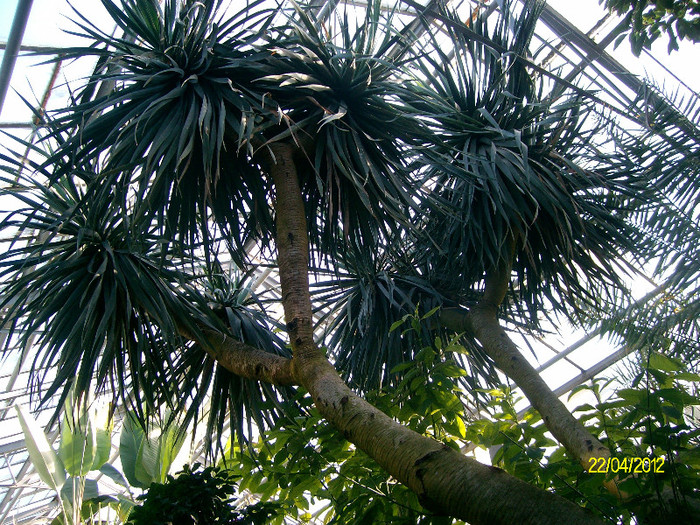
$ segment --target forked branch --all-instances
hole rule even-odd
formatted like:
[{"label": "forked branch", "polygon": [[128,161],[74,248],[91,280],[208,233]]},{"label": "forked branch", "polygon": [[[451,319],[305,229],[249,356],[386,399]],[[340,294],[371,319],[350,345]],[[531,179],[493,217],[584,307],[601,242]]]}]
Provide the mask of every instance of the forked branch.
[{"label": "forked branch", "polygon": [[496,468],[483,465],[444,445],[404,427],[354,393],[344,382],[314,342],[308,275],[308,238],[303,199],[294,162],[294,146],[278,143],[270,146],[267,170],[275,186],[276,238],[283,307],[293,352],[292,373],[301,386],[307,389],[320,413],[346,438],[371,457],[392,476],[415,492],[424,505],[434,511],[465,520],[473,524],[558,524],[565,515],[569,524],[592,524],[601,522],[572,503],[521,481]]}]

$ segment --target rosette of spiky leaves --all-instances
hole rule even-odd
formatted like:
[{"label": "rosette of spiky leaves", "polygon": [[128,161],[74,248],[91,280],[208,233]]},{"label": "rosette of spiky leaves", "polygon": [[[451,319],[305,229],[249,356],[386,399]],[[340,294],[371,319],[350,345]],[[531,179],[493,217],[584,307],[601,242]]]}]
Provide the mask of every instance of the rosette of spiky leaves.
[{"label": "rosette of spiky leaves", "polygon": [[[311,291],[320,316],[319,326],[323,326],[329,354],[342,375],[355,387],[366,391],[397,384],[407,369],[393,370],[400,365],[414,359],[421,349],[433,344],[436,338],[454,336],[445,332],[439,323],[437,310],[445,304],[445,297],[438,293],[422,275],[416,271],[414,265],[398,259],[396,251],[377,246],[371,249],[365,247],[349,251],[337,259],[338,267],[328,273],[328,279],[318,281]],[[461,379],[467,391],[474,392],[496,377],[492,363],[468,339],[463,343],[470,348],[470,352],[454,357],[471,373]],[[396,246],[400,242],[395,238],[391,245]],[[420,327],[410,325],[419,322]],[[401,322],[410,318],[411,322]]]},{"label": "rosette of spiky leaves", "polygon": [[379,0],[373,0],[367,4],[364,20],[352,21],[339,8],[334,20],[323,22],[298,6],[290,18],[289,27],[276,39],[269,65],[269,73],[259,81],[281,107],[280,132],[269,140],[278,140],[291,135],[303,149],[297,159],[302,182],[311,242],[327,256],[344,246],[350,237],[373,239],[380,232],[385,235],[408,222],[406,218],[417,191],[406,169],[407,143],[424,131],[417,120],[408,117],[396,94],[400,84],[397,74],[404,41],[391,27],[391,15],[384,19]]},{"label": "rosette of spiky leaves", "polygon": [[[184,282],[172,259],[165,267],[158,237],[134,223],[126,204],[117,194],[87,190],[69,177],[60,177],[48,186],[52,174],[39,169],[30,174],[22,160],[4,156],[4,170],[10,174],[2,177],[3,195],[14,211],[7,213],[0,224],[3,237],[9,237],[0,255],[0,323],[9,330],[5,352],[11,342],[34,351],[31,383],[44,402],[60,391],[59,409],[72,384],[77,395],[86,398],[90,392],[106,390],[134,407],[144,422],[146,411],[178,399],[177,382],[172,380],[172,364],[181,342],[178,335],[180,327],[196,332],[196,312],[182,296]],[[83,165],[80,178],[89,178],[95,173],[90,165]]]},{"label": "rosette of spiky leaves", "polygon": [[124,0],[118,5],[111,0],[100,0],[124,36],[115,36],[101,31],[84,18],[75,33],[91,40],[90,46],[61,49],[61,58],[98,57],[97,68],[72,105],[54,116],[55,133],[72,135],[50,161],[64,159],[77,164],[104,157],[103,176],[113,184],[131,190],[137,213],[156,219],[168,238],[181,238],[185,246],[201,238],[205,251],[209,244],[208,230],[204,225],[211,215],[220,224],[231,241],[236,259],[243,259],[245,237],[252,233],[268,231],[271,225],[264,182],[254,164],[249,162],[250,141],[257,131],[260,99],[250,88],[261,53],[254,48],[276,12],[264,7],[262,0],[250,2],[229,18],[216,13],[222,1],[198,2],[187,0]]},{"label": "rosette of spiky leaves", "polygon": [[419,108],[435,120],[434,141],[422,151],[440,213],[426,213],[425,226],[434,244],[417,248],[427,255],[434,275],[432,283],[456,300],[479,284],[486,273],[505,260],[512,261],[521,312],[533,321],[546,303],[566,314],[574,313],[580,301],[595,302],[604,283],[619,283],[616,262],[622,253],[634,250],[625,216],[625,197],[635,192],[635,165],[598,147],[605,134],[605,120],[599,116],[593,104],[575,95],[555,97],[545,93],[546,82],[529,71],[529,47],[540,9],[540,2],[528,2],[516,16],[506,2],[492,31],[486,19],[478,18],[469,29],[452,14],[445,10],[446,30],[454,55],[449,57],[435,37],[428,38],[428,49],[417,63],[424,84],[416,88],[423,96]]},{"label": "rosette of spiky leaves", "polygon": [[[267,383],[243,378],[228,371],[217,363],[198,345],[191,345],[183,351],[176,364],[176,370],[182,395],[188,397],[188,419],[208,410],[207,429],[207,440],[212,440],[223,434],[228,420],[231,430],[240,440],[251,438],[250,422],[254,421],[259,430],[269,427],[271,421],[276,420],[282,410],[281,400],[288,400],[289,389],[276,387]],[[217,263],[216,270],[203,277],[198,302],[206,302],[209,311],[213,316],[212,323],[221,325],[223,331],[239,341],[274,354],[291,358],[291,353],[278,333],[283,333],[284,328],[266,313],[264,302],[252,287],[257,276],[252,271],[244,274],[224,271]]]}]

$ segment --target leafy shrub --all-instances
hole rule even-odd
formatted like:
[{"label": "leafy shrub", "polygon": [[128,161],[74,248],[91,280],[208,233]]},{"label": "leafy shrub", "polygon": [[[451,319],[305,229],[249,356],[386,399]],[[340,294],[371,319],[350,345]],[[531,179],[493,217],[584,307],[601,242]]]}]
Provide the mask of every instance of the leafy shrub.
[{"label": "leafy shrub", "polygon": [[133,509],[128,524],[136,525],[262,525],[277,514],[279,509],[278,505],[267,503],[260,503],[238,510],[235,505],[237,488],[236,481],[238,477],[225,469],[217,467],[202,468],[198,463],[190,467],[186,465],[175,477],[169,475],[165,484],[153,483],[147,493],[139,497],[144,504]]}]

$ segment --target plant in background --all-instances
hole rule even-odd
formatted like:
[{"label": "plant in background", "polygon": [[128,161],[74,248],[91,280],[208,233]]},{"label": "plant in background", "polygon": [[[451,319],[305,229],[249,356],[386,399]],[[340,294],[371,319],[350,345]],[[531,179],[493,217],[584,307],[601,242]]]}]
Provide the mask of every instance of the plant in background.
[{"label": "plant in background", "polygon": [[168,475],[164,482],[152,484],[146,493],[138,498],[143,502],[132,511],[128,523],[132,525],[202,525],[206,524],[219,525],[263,525],[280,514],[281,507],[273,503],[258,503],[242,508],[236,507],[236,481],[238,477],[225,469],[214,467],[203,468],[198,463],[190,467],[186,465],[182,471],[172,476]]},{"label": "plant in background", "polygon": [[646,350],[641,353],[637,365],[638,371],[628,384],[617,390],[614,397],[598,404],[592,412],[590,407],[579,407],[585,417],[607,436],[607,443],[620,464],[631,458],[647,458],[654,463],[649,473],[644,466],[640,475],[635,467],[635,475],[624,476],[619,486],[629,497],[623,506],[643,522],[657,523],[666,520],[676,523],[692,524],[700,511],[700,421],[698,417],[700,374],[689,372],[684,361],[653,351]]},{"label": "plant in background", "polygon": [[[147,489],[155,482],[164,482],[182,446],[185,436],[172,425],[162,429],[152,423],[148,432],[141,427],[132,413],[126,413],[120,434],[119,455],[123,473],[119,472],[109,461],[112,450],[112,423],[107,406],[95,409],[80,400],[75,399],[71,393],[66,399],[60,426],[60,438],[57,450],[52,448],[45,433],[37,423],[20,405],[15,405],[31,461],[41,480],[58,494],[61,512],[51,525],[77,525],[90,523],[106,512],[115,523],[124,523],[136,503],[131,488]],[[100,492],[98,479],[103,474],[123,490],[115,494]]]},{"label": "plant in background", "polygon": [[185,439],[185,433],[173,424],[150,425],[148,431],[141,426],[133,413],[127,413],[124,418],[120,437],[119,454],[124,474],[131,486],[146,489],[156,482],[162,483],[166,480],[175,459],[179,453]]},{"label": "plant in background", "polygon": [[[414,360],[396,367],[409,371],[398,387],[370,392],[368,398],[390,416],[423,434],[438,437],[449,446],[462,450],[470,444],[490,452],[492,464],[542,489],[555,490],[608,522],[617,524],[660,523],[672,518],[678,524],[690,524],[700,505],[700,420],[692,415],[700,400],[693,392],[700,376],[686,371],[681,361],[650,353],[647,364],[634,379],[610,397],[610,381],[600,380],[576,388],[570,396],[587,390],[597,402],[574,408],[591,432],[600,435],[611,452],[612,468],[606,459],[600,473],[589,473],[549,436],[540,416],[532,409],[519,414],[512,389],[504,386],[484,392],[490,400],[479,415],[470,414],[460,402],[458,378],[467,372],[454,359],[466,350],[458,342],[436,339],[433,344],[422,347]],[[249,491],[255,499],[278,503],[290,519],[337,524],[374,523],[437,524],[462,523],[429,511],[412,493],[385,473],[374,468],[371,458],[350,444],[336,440],[333,430],[307,401],[301,400],[303,410],[294,418],[281,420],[254,444],[254,457],[234,444],[222,464],[239,480],[239,491]],[[406,336],[422,329],[430,320],[413,314],[397,322],[393,328]],[[603,488],[602,479],[620,478],[619,488],[627,495],[622,502]],[[646,458],[656,463],[633,462],[633,458]]]},{"label": "plant in background", "polygon": [[[441,525],[452,523],[452,519],[426,508],[415,494],[376,466],[369,456],[349,443],[338,439],[333,429],[306,398],[300,396],[296,406],[296,414],[291,413],[262,435],[254,445],[255,454],[235,443],[219,464],[240,478],[239,491],[248,491],[255,500],[275,502],[283,508],[286,516],[303,522],[341,524],[374,523]],[[402,379],[397,385],[368,392],[368,399],[386,414],[417,432],[440,440],[457,451],[466,445],[466,433],[469,417],[461,398],[461,379],[467,373],[457,362],[466,351],[457,338],[446,341],[438,338],[431,344],[426,344],[418,350],[414,360],[397,365],[390,373],[402,375]],[[426,330],[424,326],[435,320],[436,310],[420,316],[417,311],[395,322],[391,330],[399,338],[419,341]],[[281,518],[270,523],[282,523]]]},{"label": "plant in background", "polygon": [[[114,467],[107,463],[110,458],[112,425],[107,406],[98,410],[86,405],[85,401],[76,399],[71,394],[66,398],[60,428],[60,438],[57,451],[52,448],[46,435],[38,424],[20,405],[16,405],[17,414],[21,425],[30,460],[42,481],[50,488],[56,491],[61,512],[52,525],[79,525],[88,522],[104,508],[109,507],[115,511],[117,521],[123,521],[133,505],[133,501],[123,478]],[[100,494],[97,480],[87,475],[91,475],[104,474],[126,488],[124,493],[115,495]]]},{"label": "plant in background", "polygon": [[638,56],[644,48],[649,49],[652,43],[659,37],[664,34],[669,37],[668,51],[678,50],[678,40],[687,39],[695,43],[700,42],[700,3],[696,0],[605,0],[605,7],[624,17],[629,29],[624,31],[618,42],[628,33],[633,53]]},{"label": "plant in background", "polygon": [[[579,392],[588,391],[596,402],[580,405],[574,409],[592,433],[600,436],[611,452],[611,458],[597,461],[596,473],[585,472],[566,451],[549,437],[539,415],[531,409],[521,415],[517,413],[512,392],[507,388],[491,391],[493,398],[487,409],[490,416],[467,425],[467,440],[491,451],[493,464],[533,484],[554,490],[614,523],[665,523],[692,524],[700,508],[700,420],[697,416],[697,408],[700,404],[697,389],[700,376],[687,371],[682,361],[650,352],[639,373],[627,384],[620,385],[619,380],[598,379],[589,385],[581,385],[572,391],[570,399]],[[617,478],[619,490],[626,495],[622,502],[603,489],[599,480]],[[610,390],[614,384],[619,385],[613,394]]]}]

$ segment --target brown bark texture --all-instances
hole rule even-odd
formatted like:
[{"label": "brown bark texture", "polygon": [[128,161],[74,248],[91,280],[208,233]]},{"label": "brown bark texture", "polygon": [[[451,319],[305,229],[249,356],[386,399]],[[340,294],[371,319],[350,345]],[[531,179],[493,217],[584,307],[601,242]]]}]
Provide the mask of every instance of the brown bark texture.
[{"label": "brown bark texture", "polygon": [[281,386],[291,386],[297,384],[291,369],[291,359],[270,353],[239,341],[222,333],[208,329],[201,329],[201,337],[186,333],[182,335],[200,344],[211,357],[227,370],[241,377],[257,380]]},{"label": "brown bark texture", "polygon": [[602,523],[598,519],[571,502],[514,478],[500,469],[481,464],[438,442],[417,433],[399,424],[355,394],[345,383],[314,341],[312,311],[308,280],[309,251],[307,229],[303,201],[293,157],[294,146],[278,143],[268,146],[267,170],[275,188],[276,239],[285,320],[292,348],[291,373],[294,382],[307,389],[321,414],[347,439],[370,456],[392,476],[415,492],[426,508],[434,512],[462,519],[474,525],[517,524],[559,524],[564,520],[571,525]]},{"label": "brown bark texture", "polygon": [[[509,284],[510,268],[508,264],[504,264],[486,277],[483,297],[475,306],[468,310],[460,308],[444,309],[440,315],[440,321],[443,326],[456,332],[467,332],[473,335],[481,344],[485,352],[491,357],[498,368],[514,381],[542,417],[544,424],[552,434],[582,466],[587,471],[594,465],[593,458],[610,458],[610,451],[577,420],[553,392],[534,368],[525,358],[500,324],[498,318],[498,309],[504,298]],[[626,497],[618,488],[619,479],[615,479],[603,481],[608,491],[619,498]]]}]

